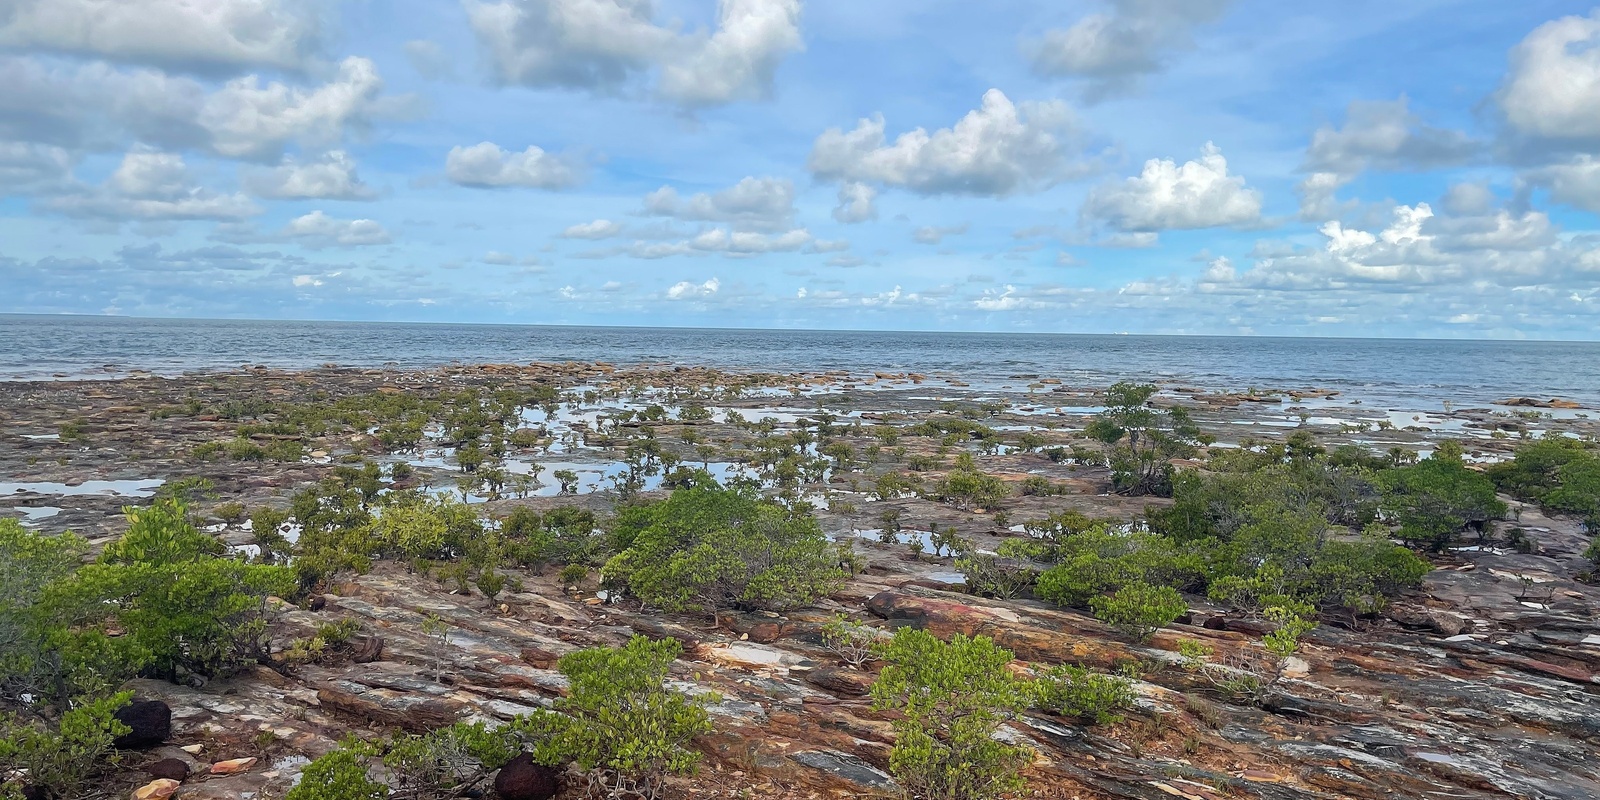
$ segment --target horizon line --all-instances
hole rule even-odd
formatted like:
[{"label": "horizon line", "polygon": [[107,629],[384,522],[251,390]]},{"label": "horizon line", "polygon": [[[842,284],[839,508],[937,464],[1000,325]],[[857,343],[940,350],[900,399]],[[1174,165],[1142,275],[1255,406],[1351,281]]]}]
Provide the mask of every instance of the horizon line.
[{"label": "horizon line", "polygon": [[1068,336],[1224,339],[1271,339],[1369,341],[1466,342],[1515,344],[1522,343],[1550,343],[1597,344],[1600,339],[1457,337],[1411,336],[1369,336],[1236,333],[1229,334],[1054,331],[1014,331],[931,329],[763,327],[700,325],[646,325],[527,322],[488,322],[306,318],[158,316],[77,312],[40,312],[0,311],[0,317],[39,317],[202,322],[315,323],[329,323],[363,325],[453,325],[473,327],[586,328],[592,329],[698,331],[893,334],[944,334],[1018,336]]}]

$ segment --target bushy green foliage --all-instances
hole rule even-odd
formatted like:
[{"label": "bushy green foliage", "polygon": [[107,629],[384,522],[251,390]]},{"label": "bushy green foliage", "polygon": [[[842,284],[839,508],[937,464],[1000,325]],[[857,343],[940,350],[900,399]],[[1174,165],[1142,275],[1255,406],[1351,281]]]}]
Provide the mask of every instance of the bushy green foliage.
[{"label": "bushy green foliage", "polygon": [[28,784],[48,790],[52,796],[66,800],[91,793],[90,779],[118,762],[112,744],[116,737],[128,733],[129,729],[113,717],[114,712],[131,700],[131,693],[124,692],[93,699],[83,698],[52,726],[40,720],[29,721],[12,715],[0,714],[0,798],[13,796],[7,791],[21,789],[10,780],[24,775]]},{"label": "bushy green foliage", "polygon": [[658,797],[665,776],[693,771],[700,755],[686,747],[690,740],[713,729],[705,706],[720,700],[715,694],[688,696],[665,687],[671,665],[683,649],[676,640],[654,641],[637,635],[621,648],[594,648],[567,654],[558,661],[558,670],[569,679],[570,693],[555,702],[554,710],[535,713],[514,723],[514,729],[534,742],[534,759],[546,764],[573,762],[590,775],[592,785],[613,796]]},{"label": "bushy green foliage", "polygon": [[1089,724],[1108,725],[1121,721],[1122,715],[1118,712],[1131,708],[1136,697],[1129,679],[1121,676],[1094,672],[1086,668],[1069,665],[1057,665],[1039,675],[1034,684],[1037,707],[1065,717],[1074,718]]},{"label": "bushy green foliage", "polygon": [[1067,539],[1057,550],[1058,563],[1039,576],[1035,592],[1040,597],[1063,605],[1088,606],[1095,597],[1114,592],[1130,584],[1153,584],[1193,588],[1204,585],[1206,570],[1205,560],[1197,549],[1179,546],[1164,537],[1144,532],[1112,532],[1102,526],[1091,528]]},{"label": "bushy green foliage", "polygon": [[1382,509],[1399,523],[1399,536],[1406,541],[1438,552],[1449,545],[1460,531],[1469,526],[1480,526],[1507,513],[1505,504],[1497,499],[1494,483],[1484,474],[1466,468],[1459,458],[1459,447],[1453,457],[1442,444],[1439,452],[1411,466],[1394,468],[1378,473],[1377,481],[1384,491]]},{"label": "bushy green foliage", "polygon": [[607,541],[593,512],[577,507],[570,506],[556,508],[542,513],[527,507],[517,507],[502,522],[500,532],[510,559],[526,565],[558,564],[565,565],[593,565],[603,556],[607,548]]},{"label": "bushy green foliage", "polygon": [[625,510],[614,523],[613,539],[629,544],[606,564],[602,573],[610,584],[624,586],[647,604],[670,610],[729,608],[736,605],[777,610],[802,605],[835,590],[844,581],[836,553],[809,512],[791,510],[746,488],[694,488],[675,491],[669,499]]},{"label": "bushy green foliage", "polygon": [[837,614],[822,628],[822,638],[825,646],[839,656],[842,661],[852,667],[859,668],[876,659],[875,645],[884,635],[883,630],[853,621],[843,614]]},{"label": "bushy green foliage", "polygon": [[900,717],[893,722],[897,737],[890,754],[890,772],[913,796],[951,800],[986,800],[1023,788],[1019,772],[1031,759],[1030,749],[996,740],[997,729],[1029,704],[1032,690],[1006,670],[1013,655],[986,637],[969,638],[959,633],[947,643],[919,629],[903,628],[880,646],[879,655],[887,663],[871,690],[875,709],[899,711]]},{"label": "bushy green foliage", "polygon": [[213,677],[267,654],[268,596],[288,594],[295,586],[288,569],[219,557],[220,543],[191,525],[184,504],[165,499],[146,509],[127,509],[130,527],[123,537],[107,546],[96,563],[82,567],[70,580],[57,583],[45,598],[53,607],[70,615],[60,622],[80,632],[85,624],[113,623],[124,631],[119,645],[142,656],[142,669],[170,677],[184,672]]},{"label": "bushy green foliage", "polygon": [[1106,411],[1099,413],[1084,431],[1089,437],[1108,445],[1113,486],[1120,493],[1136,495],[1152,494],[1162,496],[1170,495],[1172,470],[1169,459],[1192,456],[1197,446],[1210,441],[1192,421],[1186,409],[1178,405],[1163,411],[1150,407],[1149,400],[1157,391],[1155,385],[1120,382],[1108,388],[1105,399]]},{"label": "bushy green foliage", "polygon": [[445,496],[429,497],[408,493],[397,493],[392,501],[383,506],[382,514],[372,521],[368,539],[373,549],[373,555],[399,559],[451,559],[466,556],[471,548],[484,543],[485,531],[482,523],[471,508],[464,503]]},{"label": "bushy green foliage", "polygon": [[1172,622],[1189,608],[1178,591],[1169,586],[1158,586],[1140,582],[1133,582],[1123,586],[1111,594],[1094,597],[1089,602],[1096,617],[1140,641],[1148,640],[1154,633]]},{"label": "bushy green foliage", "polygon": [[1015,598],[1032,585],[1039,573],[1025,561],[979,552],[969,552],[954,561],[954,568],[963,574],[967,588],[973,594],[1004,599]]},{"label": "bushy green foliage", "polygon": [[936,499],[953,504],[959,508],[993,509],[1011,495],[1010,487],[1001,479],[984,473],[971,466],[962,465],[952,470],[934,486],[933,493]]},{"label": "bushy green foliage", "polygon": [[1492,465],[1486,470],[1486,474],[1500,490],[1522,499],[1537,502],[1549,510],[1574,514],[1582,517],[1592,530],[1600,530],[1600,458],[1588,444],[1565,436],[1549,435],[1518,448],[1513,459]]},{"label": "bushy green foliage", "polygon": [[352,739],[340,747],[316,759],[305,767],[298,783],[285,795],[285,800],[384,800],[389,797],[390,789],[385,785],[374,781],[369,775],[367,759],[371,752],[367,745]]},{"label": "bushy green foliage", "polygon": [[66,688],[55,684],[61,676],[58,660],[61,653],[52,646],[47,615],[39,604],[49,586],[70,576],[80,565],[89,544],[71,533],[56,536],[43,536],[23,528],[15,519],[0,519],[0,697],[12,698],[45,692],[53,696],[62,696]]}]

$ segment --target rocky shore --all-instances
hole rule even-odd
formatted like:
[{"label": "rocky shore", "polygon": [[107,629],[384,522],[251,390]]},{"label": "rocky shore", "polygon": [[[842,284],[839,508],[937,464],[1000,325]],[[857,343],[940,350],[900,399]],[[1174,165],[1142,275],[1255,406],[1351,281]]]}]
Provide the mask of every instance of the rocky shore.
[{"label": "rocky shore", "polygon": [[[102,545],[126,528],[120,510],[181,479],[206,478],[212,491],[196,508],[222,542],[247,553],[255,535],[228,506],[277,507],[342,464],[407,464],[409,475],[386,483],[455,492],[490,517],[575,503],[605,514],[617,505],[616,479],[627,456],[618,426],[648,426],[684,463],[736,475],[748,469],[765,418],[768,432],[861,424],[846,436],[862,452],[877,428],[968,418],[1001,435],[973,455],[981,469],[1012,484],[1043,476],[1058,492],[1010,497],[999,512],[971,513],[918,497],[875,498],[861,476],[839,468],[803,484],[829,537],[854,543],[862,565],[841,591],[807,609],[781,614],[670,615],[611,600],[592,577],[568,585],[551,570],[508,570],[522,585],[489,600],[387,563],[277,614],[272,637],[280,649],[332,622],[353,621],[360,633],[330,657],[306,664],[267,664],[199,686],[138,679],[137,697],[163,701],[173,710],[170,737],[125,759],[115,794],[145,788],[181,763],[184,777],[150,791],[185,798],[280,798],[306,764],[352,733],[428,729],[465,719],[507,720],[563,694],[556,658],[583,647],[621,644],[635,633],[685,644],[673,678],[678,689],[720,694],[700,773],[674,784],[683,797],[895,797],[888,766],[890,719],[864,699],[872,674],[845,666],[822,645],[821,626],[838,612],[874,625],[989,636],[1016,654],[1020,673],[1042,665],[1132,666],[1138,703],[1121,724],[1089,727],[1043,712],[1029,712],[1003,733],[1036,749],[1026,796],[1045,798],[1543,798],[1571,800],[1600,797],[1600,590],[1579,580],[1591,569],[1581,524],[1512,500],[1511,519],[1494,522],[1482,540],[1441,553],[1423,584],[1374,618],[1317,627],[1257,703],[1218,696],[1178,655],[1181,641],[1203,642],[1219,654],[1257,650],[1263,623],[1192,597],[1188,615],[1139,645],[1085,614],[1032,600],[993,600],[966,594],[948,558],[911,553],[903,542],[926,530],[954,530],[986,550],[1020,534],[1014,523],[1066,510],[1129,523],[1164,500],[1110,494],[1107,468],[1045,455],[1079,441],[1103,387],[1069,387],[1047,377],[1020,376],[1008,387],[972,389],[954,375],[727,375],[710,369],[541,364],[458,366],[428,371],[326,369],[296,373],[260,369],[188,377],[0,384],[0,511],[41,532],[72,530]],[[1525,438],[1550,432],[1596,436],[1600,416],[1548,397],[1488,408],[1374,409],[1313,387],[1219,392],[1165,386],[1156,403],[1185,406],[1220,449],[1305,429],[1324,442],[1429,453],[1442,438],[1461,440],[1471,462],[1502,460]],[[388,447],[378,431],[324,436],[260,429],[238,436],[266,404],[332,407],[343,398],[548,387],[549,404],[524,412],[525,439],[504,457],[507,473],[531,479],[496,487],[465,484],[457,453],[428,426],[414,447]],[[206,444],[240,441],[289,457],[204,457]],[[936,452],[924,436],[896,445],[905,459]],[[1511,526],[1524,532],[1526,553],[1495,544]],[[881,533],[885,508],[895,508],[900,535]],[[423,632],[429,617],[446,623],[443,637]],[[555,471],[572,471],[575,491],[564,491]],[[645,483],[642,497],[665,495],[658,483]]]}]

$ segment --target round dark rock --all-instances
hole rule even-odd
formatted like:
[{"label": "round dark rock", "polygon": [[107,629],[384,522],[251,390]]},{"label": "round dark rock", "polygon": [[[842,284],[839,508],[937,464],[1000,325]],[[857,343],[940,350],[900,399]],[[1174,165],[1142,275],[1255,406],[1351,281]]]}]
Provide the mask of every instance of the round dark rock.
[{"label": "round dark rock", "polygon": [[140,701],[136,700],[114,712],[114,718],[131,729],[128,733],[116,738],[112,744],[119,749],[142,749],[159,745],[171,735],[171,709],[165,702],[157,700]]},{"label": "round dark rock", "polygon": [[46,787],[28,785],[21,788],[21,796],[26,800],[51,800],[52,795]]},{"label": "round dark rock", "polygon": [[155,779],[169,779],[181,782],[187,779],[190,774],[190,767],[184,762],[175,758],[167,758],[148,765],[144,768],[145,772]]},{"label": "round dark rock", "polygon": [[558,792],[557,771],[553,768],[537,764],[530,754],[524,753],[513,759],[502,767],[494,781],[495,792],[504,800],[550,800]]},{"label": "round dark rock", "polygon": [[319,612],[325,609],[327,604],[327,601],[325,597],[319,595],[311,599],[308,606],[308,610],[314,612]]}]

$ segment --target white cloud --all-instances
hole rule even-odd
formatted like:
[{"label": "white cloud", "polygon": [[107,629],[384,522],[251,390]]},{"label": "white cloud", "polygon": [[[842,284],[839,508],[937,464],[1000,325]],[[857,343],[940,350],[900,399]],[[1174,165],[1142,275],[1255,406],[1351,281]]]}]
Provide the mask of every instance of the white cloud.
[{"label": "white cloud", "polygon": [[1480,146],[1462,132],[1424,125],[1419,116],[1409,110],[1407,97],[1402,96],[1395,101],[1353,101],[1348,107],[1344,126],[1338,129],[1327,124],[1315,132],[1307,152],[1305,168],[1310,171],[1350,176],[1370,168],[1390,170],[1410,170],[1427,169],[1459,163],[1476,153]]},{"label": "white cloud", "polygon": [[667,97],[686,106],[712,106],[739,100],[763,99],[770,94],[773,77],[779,63],[788,55],[803,49],[799,26],[801,0],[719,0],[718,28],[707,38],[695,37],[682,55],[663,63],[659,90]]},{"label": "white cloud", "polygon": [[837,222],[848,224],[860,223],[877,218],[878,212],[874,202],[878,191],[868,184],[845,180],[840,186],[838,192],[838,204],[831,214]]},{"label": "white cloud", "polygon": [[480,259],[484,263],[497,266],[510,266],[517,264],[517,259],[511,254],[498,251],[489,251]]},{"label": "white cloud", "polygon": [[1108,0],[1110,11],[1087,15],[1068,28],[1047,30],[1039,39],[1024,39],[1023,47],[1036,73],[1046,76],[1090,79],[1090,95],[1096,97],[1129,87],[1141,76],[1162,70],[1164,53],[1191,47],[1193,28],[1218,20],[1225,12],[1233,0]]},{"label": "white cloud", "polygon": [[1233,281],[1236,276],[1236,271],[1231,261],[1225,257],[1220,257],[1211,261],[1203,275],[1201,281],[1209,283],[1227,283]]},{"label": "white cloud", "polygon": [[809,161],[809,170],[820,179],[880,184],[926,194],[956,194],[1002,196],[1021,191],[1041,189],[1088,172],[1092,167],[1080,161],[1079,132],[1070,109],[1061,101],[1014,103],[996,88],[984,94],[981,107],[968,113],[952,127],[930,133],[921,128],[899,135],[891,145],[885,139],[885,121],[881,116],[860,120],[854,130],[829,129],[816,139]]},{"label": "white cloud", "polygon": [[990,289],[985,289],[982,296],[973,301],[973,306],[982,311],[1012,311],[1040,307],[1037,302],[1018,292],[1015,286],[1006,284],[1001,292]]},{"label": "white cloud", "polygon": [[127,153],[118,167],[103,185],[96,187],[78,186],[68,193],[47,199],[44,208],[73,216],[119,220],[237,220],[258,214],[262,211],[242,194],[221,194],[196,185],[181,155],[136,147]]},{"label": "white cloud", "polygon": [[198,121],[212,136],[212,149],[226,156],[255,158],[274,155],[292,140],[309,145],[325,145],[340,142],[347,127],[363,125],[376,117],[398,112],[399,106],[380,97],[383,82],[372,60],[350,56],[341,63],[336,79],[310,90],[275,82],[262,86],[259,77],[252,75],[230,81],[221,90],[207,97],[199,112]]},{"label": "white cloud", "polygon": [[1556,139],[1600,139],[1600,9],[1587,17],[1570,16],[1548,22],[1538,27],[1511,50],[1508,76],[1495,97],[1509,124],[1521,133]]},{"label": "white cloud", "polygon": [[696,284],[688,281],[680,281],[667,289],[666,296],[668,300],[681,300],[704,299],[714,296],[720,290],[720,281],[714,277],[700,284]]},{"label": "white cloud", "polygon": [[344,151],[332,150],[313,161],[302,162],[287,156],[278,167],[246,172],[243,182],[246,189],[256,196],[278,199],[373,200],[378,194],[360,180],[354,160]]},{"label": "white cloud", "polygon": [[966,223],[954,226],[926,226],[915,229],[913,233],[913,238],[917,243],[938,245],[948,236],[965,234],[970,226]]},{"label": "white cloud", "polygon": [[312,4],[295,0],[16,0],[6,0],[0,7],[0,47],[37,49],[78,54],[167,67],[211,69],[256,66],[296,69],[304,66],[318,35],[318,19]]},{"label": "white cloud", "polygon": [[1573,157],[1565,161],[1525,172],[1523,178],[1533,184],[1547,188],[1552,199],[1558,202],[1600,213],[1600,158],[1584,153]]},{"label": "white cloud", "polygon": [[323,211],[317,210],[290,221],[282,232],[283,236],[314,248],[333,246],[348,247],[388,244],[392,239],[388,231],[379,223],[369,219],[341,220],[327,216]]},{"label": "white cloud", "polygon": [[1395,290],[1420,291],[1425,287],[1476,285],[1529,286],[1571,280],[1574,272],[1593,251],[1591,246],[1563,243],[1545,213],[1498,210],[1483,214],[1438,216],[1427,203],[1394,207],[1390,223],[1377,231],[1360,230],[1330,220],[1320,228],[1326,242],[1320,250],[1298,250],[1261,257],[1254,268],[1238,275],[1236,283],[1248,288],[1296,291],[1391,287]]},{"label": "white cloud", "polygon": [[762,178],[746,177],[734,186],[714,193],[698,193],[683,199],[672,187],[662,187],[644,198],[644,210],[646,214],[686,220],[730,223],[737,229],[772,231],[789,229],[793,224],[795,190],[791,181],[768,177]]},{"label": "white cloud", "polygon": [[562,189],[577,185],[582,179],[582,167],[567,159],[532,145],[522,152],[510,152],[491,142],[483,142],[469,147],[455,146],[447,155],[446,172],[449,179],[459,185],[479,188],[508,187],[512,186],[547,189]]},{"label": "white cloud", "polygon": [[719,0],[718,27],[713,31],[679,32],[676,25],[658,26],[653,19],[654,5],[650,0],[462,0],[470,22],[498,77],[504,82],[540,87],[553,86],[611,92],[643,80],[652,69],[660,70],[657,91],[665,98],[686,106],[706,106],[766,96],[777,64],[787,55],[803,48],[799,32],[800,0]]},{"label": "white cloud", "polygon": [[58,184],[66,179],[73,165],[73,156],[63,148],[33,143],[0,141],[0,195],[34,190],[47,185]]},{"label": "white cloud", "polygon": [[1296,185],[1295,190],[1300,197],[1300,218],[1307,221],[1326,220],[1340,216],[1345,211],[1354,207],[1355,203],[1341,203],[1336,196],[1338,190],[1352,181],[1355,176],[1329,172],[1317,172],[1309,175]]},{"label": "white cloud", "polygon": [[1085,202],[1082,211],[1084,217],[1103,221],[1121,232],[1158,232],[1164,230],[1253,225],[1261,220],[1261,197],[1258,191],[1246,187],[1244,177],[1228,174],[1226,158],[1214,144],[1207,143],[1199,160],[1187,162],[1180,166],[1170,159],[1152,159],[1146,162],[1141,175],[1095,187]]},{"label": "white cloud", "polygon": [[590,222],[572,225],[564,230],[561,235],[564,238],[599,240],[616,237],[622,233],[624,227],[622,223],[604,219],[598,219]]},{"label": "white cloud", "polygon": [[720,252],[732,255],[749,255],[776,252],[791,252],[800,250],[812,242],[813,238],[806,229],[797,229],[774,235],[746,232],[730,231],[720,228],[715,228],[697,235],[688,241],[689,247],[697,251]]},{"label": "white cloud", "polygon": [[228,157],[261,160],[275,159],[290,142],[317,149],[338,144],[348,132],[407,111],[415,98],[381,96],[382,82],[372,62],[361,58],[346,59],[332,80],[306,89],[274,81],[264,84],[254,75],[238,78],[213,91],[197,80],[146,68],[118,68],[104,62],[72,64],[52,59],[12,57],[0,61],[0,138],[44,142],[71,148],[117,150],[125,148],[128,138],[167,150],[201,149]]}]

